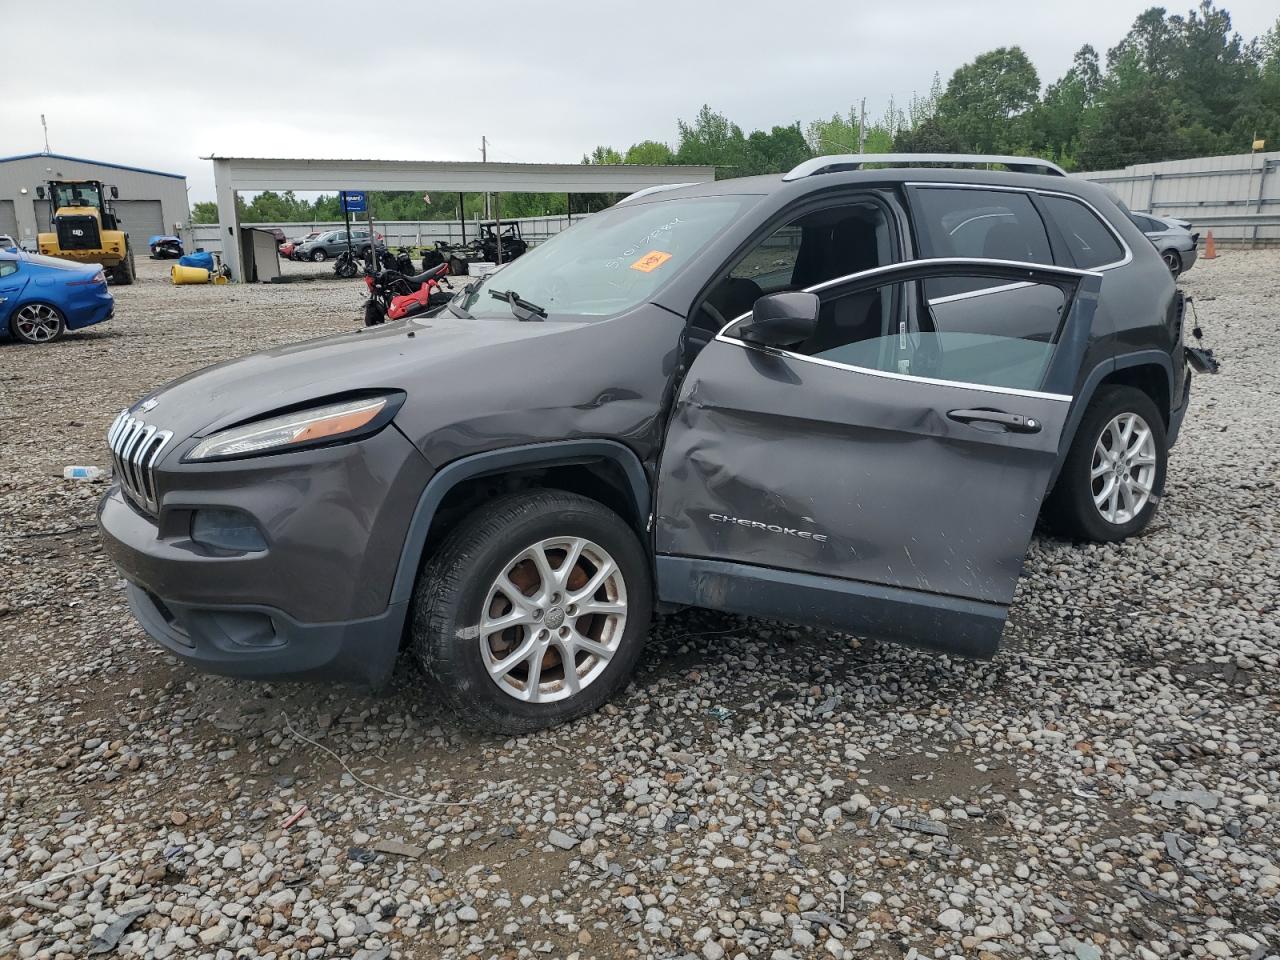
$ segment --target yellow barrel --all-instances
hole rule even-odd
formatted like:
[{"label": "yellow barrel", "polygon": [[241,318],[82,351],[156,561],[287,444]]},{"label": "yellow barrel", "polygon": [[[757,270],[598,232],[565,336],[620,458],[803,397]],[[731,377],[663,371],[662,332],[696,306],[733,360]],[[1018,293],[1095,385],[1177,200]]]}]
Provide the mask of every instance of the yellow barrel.
[{"label": "yellow barrel", "polygon": [[173,284],[207,284],[210,280],[210,271],[206,269],[175,264],[171,269],[171,276]]}]

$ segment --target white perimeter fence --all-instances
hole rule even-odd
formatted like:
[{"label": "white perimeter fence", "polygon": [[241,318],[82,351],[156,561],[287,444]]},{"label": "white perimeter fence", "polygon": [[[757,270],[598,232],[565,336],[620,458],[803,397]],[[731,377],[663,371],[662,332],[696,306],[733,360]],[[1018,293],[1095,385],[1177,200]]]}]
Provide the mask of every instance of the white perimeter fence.
[{"label": "white perimeter fence", "polygon": [[1074,175],[1115,190],[1132,211],[1190,221],[1201,234],[1211,229],[1216,240],[1249,245],[1271,245],[1280,243],[1280,152],[1261,152],[1250,154],[1206,157],[1133,165],[1120,170],[1081,173]]}]

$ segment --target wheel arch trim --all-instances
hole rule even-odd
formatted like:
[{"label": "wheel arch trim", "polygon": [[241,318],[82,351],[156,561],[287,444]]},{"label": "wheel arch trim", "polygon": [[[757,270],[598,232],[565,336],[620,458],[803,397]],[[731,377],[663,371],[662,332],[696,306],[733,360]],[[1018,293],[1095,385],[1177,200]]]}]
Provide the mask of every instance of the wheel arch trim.
[{"label": "wheel arch trim", "polygon": [[[1064,464],[1085,411],[1105,379],[1117,371],[1142,366],[1159,366],[1166,376],[1167,392],[1172,404],[1174,376],[1172,360],[1166,352],[1155,349],[1148,349],[1118,355],[1101,362],[1093,368],[1078,391],[1060,438],[1057,460],[1047,488],[1052,489]],[[1172,410],[1160,411],[1168,417]]]},{"label": "wheel arch trim", "polygon": [[472,455],[450,462],[435,473],[425,486],[410,521],[390,596],[390,604],[408,601],[412,596],[427,537],[437,510],[448,493],[460,483],[480,476],[498,474],[517,468],[561,466],[571,463],[605,460],[615,463],[621,468],[638,517],[643,520],[650,515],[651,484],[638,456],[628,447],[617,441],[598,439],[581,439],[532,444],[497,449]]}]

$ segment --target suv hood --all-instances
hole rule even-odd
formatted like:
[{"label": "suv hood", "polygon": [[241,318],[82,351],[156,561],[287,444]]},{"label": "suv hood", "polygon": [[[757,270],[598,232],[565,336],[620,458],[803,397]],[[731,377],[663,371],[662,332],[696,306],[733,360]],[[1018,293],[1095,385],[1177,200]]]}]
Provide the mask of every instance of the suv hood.
[{"label": "suv hood", "polygon": [[278,410],[356,390],[397,389],[419,396],[435,377],[432,373],[455,366],[460,360],[507,344],[518,345],[548,337],[564,337],[592,324],[580,322],[521,322],[514,320],[470,320],[445,314],[439,318],[392,323],[268,350],[193,372],[148,394],[131,409],[136,416],[174,432],[176,438],[201,437],[239,423],[257,419]]}]

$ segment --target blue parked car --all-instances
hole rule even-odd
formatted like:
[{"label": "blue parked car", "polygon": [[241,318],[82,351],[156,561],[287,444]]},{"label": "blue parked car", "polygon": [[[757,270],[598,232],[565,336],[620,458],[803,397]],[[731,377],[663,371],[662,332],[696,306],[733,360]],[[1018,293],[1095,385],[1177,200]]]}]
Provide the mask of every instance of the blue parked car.
[{"label": "blue parked car", "polygon": [[114,301],[107,287],[104,271],[100,266],[69,261],[9,248],[0,250],[0,337],[8,336],[23,343],[46,343],[57,339],[67,330],[74,330],[108,320],[113,315]]}]

